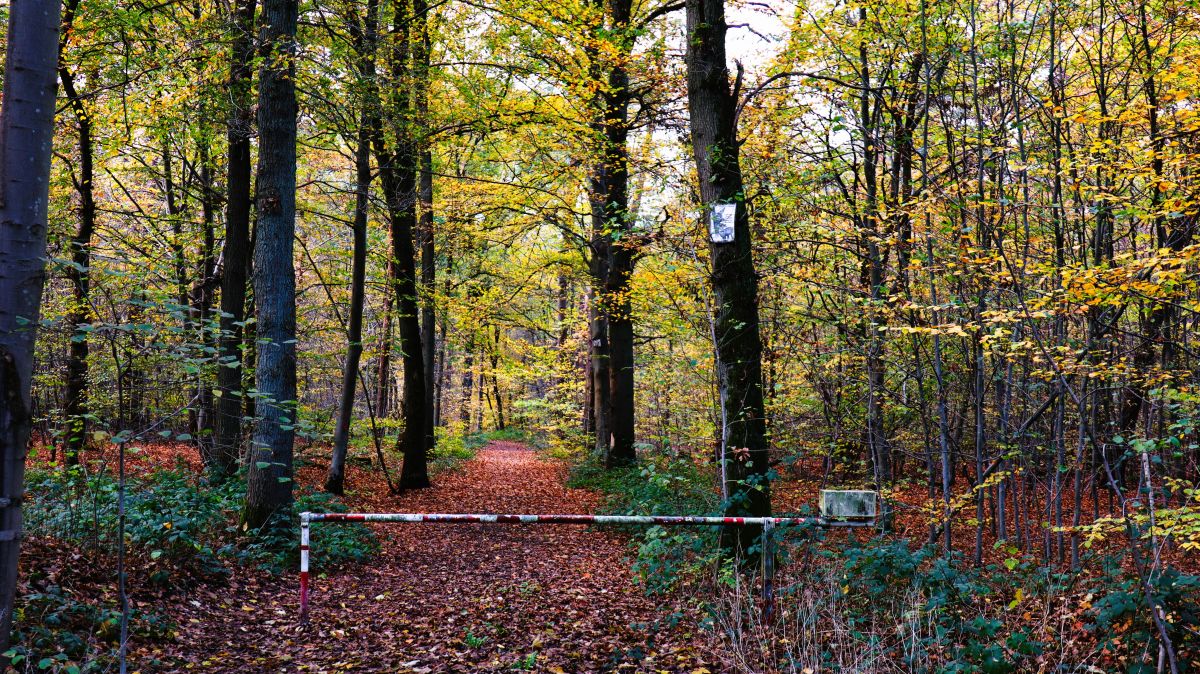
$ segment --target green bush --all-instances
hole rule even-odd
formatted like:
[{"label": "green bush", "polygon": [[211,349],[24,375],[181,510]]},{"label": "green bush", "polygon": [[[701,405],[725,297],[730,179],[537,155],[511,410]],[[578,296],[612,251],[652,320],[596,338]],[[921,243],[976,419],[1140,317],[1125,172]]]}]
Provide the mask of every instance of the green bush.
[{"label": "green bush", "polygon": [[[1031,659],[1042,653],[1043,645],[1022,628],[1012,628],[1003,621],[1004,613],[988,613],[985,607],[994,605],[988,598],[1028,584],[1027,579],[1009,570],[1000,571],[993,567],[977,569],[962,565],[957,557],[946,557],[933,545],[912,549],[904,541],[874,541],[861,545],[852,544],[838,552],[822,551],[826,560],[842,558],[846,617],[851,625],[880,625],[909,623],[913,626],[906,665],[919,672],[931,653],[948,654],[952,659],[940,672],[998,674],[1019,671],[1031,665]],[[878,634],[863,628],[862,639],[864,647],[874,645],[870,639]]]},{"label": "green bush", "polygon": [[[102,606],[77,599],[58,585],[50,585],[41,591],[23,595],[15,616],[12,642],[16,645],[5,653],[15,670],[73,674],[111,671],[115,665],[119,643],[121,614],[116,607]],[[133,609],[130,615],[130,633],[134,636],[159,640],[169,638],[175,629],[170,620],[162,616]]]},{"label": "green bush", "polygon": [[[125,531],[129,554],[149,558],[152,568],[151,580],[163,584],[174,574],[222,574],[225,570],[214,547],[220,547],[219,534],[240,509],[245,487],[238,481],[230,480],[218,485],[200,484],[196,477],[179,467],[127,480],[125,493],[126,515]],[[28,530],[31,535],[48,536],[73,542],[109,553],[115,552],[118,520],[118,482],[110,473],[84,475],[78,467],[66,470],[31,472],[27,482],[29,503],[24,510]]]},{"label": "green bush", "polygon": [[[1158,633],[1152,617],[1152,608],[1148,603],[1146,590],[1139,578],[1129,576],[1119,563],[1108,563],[1096,593],[1099,597],[1092,606],[1097,634],[1102,636],[1101,645],[1110,647],[1152,653],[1157,651]],[[1169,567],[1149,580],[1150,594],[1154,603],[1167,618],[1164,622],[1173,644],[1178,652],[1200,657],[1200,576],[1186,574],[1175,568]],[[1130,671],[1142,671],[1136,663],[1130,667]],[[1155,671],[1148,664],[1146,671]]]},{"label": "green bush", "polygon": [[[268,568],[276,573],[296,569],[299,562],[298,512],[344,513],[350,511],[334,496],[324,492],[306,492],[297,496],[294,512],[276,515],[233,550],[235,556]],[[379,549],[378,541],[371,529],[363,523],[349,522],[322,523],[314,522],[311,526],[310,555],[310,571],[320,573],[349,562],[360,562],[370,558]]]},{"label": "green bush", "polygon": [[[606,469],[593,459],[573,467],[568,483],[569,487],[596,490],[606,495],[606,501],[600,510],[602,514],[662,515],[695,514],[715,514],[719,511],[720,501],[710,487],[711,477],[690,462],[664,459],[639,465],[615,469]],[[666,592],[680,581],[708,568],[713,559],[718,533],[715,527],[664,527],[625,527],[637,550],[634,568],[650,592]]]},{"label": "green bush", "polygon": [[[166,588],[197,577],[221,578],[232,564],[252,563],[276,572],[295,569],[299,555],[297,511],[346,512],[346,508],[331,494],[303,492],[298,495],[294,512],[280,514],[259,530],[247,530],[238,525],[245,495],[244,478],[209,484],[186,468],[174,468],[129,478],[126,483],[126,548],[132,570],[148,572],[148,582]],[[37,568],[29,570],[30,583],[36,590],[19,598],[13,649],[8,653],[19,671],[74,673],[112,671],[121,614],[111,600],[88,597],[59,585]],[[30,536],[49,537],[111,557],[116,551],[118,524],[118,483],[109,473],[85,474],[80,468],[29,471],[28,499],[24,512]],[[371,529],[360,523],[315,523],[312,532],[312,570],[318,573],[344,563],[365,560],[379,549]],[[131,615],[132,633],[156,640],[169,636],[173,627],[164,618],[134,610]]]},{"label": "green bush", "polygon": [[[299,559],[297,512],[347,512],[337,498],[324,492],[300,492],[292,512],[279,514],[259,530],[247,531],[239,523],[245,496],[245,481],[238,478],[212,484],[184,469],[160,470],[126,480],[126,538],[128,555],[149,561],[152,583],[176,582],[181,575],[220,575],[226,573],[228,563],[258,563],[276,572],[295,566]],[[31,472],[28,482],[29,503],[24,510],[29,534],[51,537],[110,553],[116,552],[118,482],[109,474],[83,475],[78,469]],[[377,550],[379,544],[368,527],[354,523],[339,523],[326,526],[313,524],[313,570],[366,559]]]},{"label": "green bush", "polygon": [[461,423],[452,423],[448,426],[435,428],[435,444],[429,458],[434,469],[438,471],[454,470],[474,457],[478,448],[469,446],[463,435]]}]

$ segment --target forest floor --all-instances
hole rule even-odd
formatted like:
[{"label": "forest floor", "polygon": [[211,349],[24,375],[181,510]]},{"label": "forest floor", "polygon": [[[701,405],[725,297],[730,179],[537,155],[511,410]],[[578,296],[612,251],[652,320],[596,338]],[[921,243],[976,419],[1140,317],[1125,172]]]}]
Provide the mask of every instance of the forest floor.
[{"label": "forest floor", "polygon": [[[645,594],[630,569],[628,539],[616,533],[575,526],[506,526],[459,524],[373,524],[382,549],[366,564],[352,564],[313,579],[309,625],[299,625],[297,583],[293,573],[276,579],[253,569],[238,569],[225,587],[204,586],[176,599],[170,613],[179,624],[177,640],[143,654],[176,664],[169,671],[242,672],[460,672],[522,670],[549,672],[707,672],[706,637],[697,627],[698,619],[682,606],[663,606]],[[598,493],[565,487],[566,468],[515,442],[493,441],[461,469],[441,474],[431,489],[389,497],[381,479],[361,470],[351,471],[346,504],[354,511],[395,512],[591,513],[602,501]],[[301,469],[298,478],[301,485],[321,479],[316,469]]]}]

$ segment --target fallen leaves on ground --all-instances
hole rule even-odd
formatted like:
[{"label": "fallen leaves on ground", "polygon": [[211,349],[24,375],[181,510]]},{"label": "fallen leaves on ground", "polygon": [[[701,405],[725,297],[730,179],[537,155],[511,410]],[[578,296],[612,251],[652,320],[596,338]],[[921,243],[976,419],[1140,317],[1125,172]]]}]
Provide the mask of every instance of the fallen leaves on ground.
[{"label": "fallen leaves on ground", "polygon": [[[366,564],[347,566],[313,582],[309,625],[298,623],[298,584],[294,575],[276,579],[250,569],[237,569],[226,587],[202,587],[177,599],[171,609],[179,625],[176,642],[150,647],[141,655],[175,663],[166,672],[459,672],[524,670],[550,672],[703,672],[707,663],[696,615],[668,620],[679,607],[663,607],[645,595],[629,568],[627,539],[615,533],[576,526],[549,525],[373,524],[382,546],[378,556]],[[600,504],[598,494],[564,487],[565,469],[515,442],[493,442],[461,470],[441,475],[434,488],[390,497],[379,478],[363,471],[352,472],[347,504],[356,511],[386,512],[589,513]],[[315,482],[320,476],[312,468],[299,474],[301,483]]]}]

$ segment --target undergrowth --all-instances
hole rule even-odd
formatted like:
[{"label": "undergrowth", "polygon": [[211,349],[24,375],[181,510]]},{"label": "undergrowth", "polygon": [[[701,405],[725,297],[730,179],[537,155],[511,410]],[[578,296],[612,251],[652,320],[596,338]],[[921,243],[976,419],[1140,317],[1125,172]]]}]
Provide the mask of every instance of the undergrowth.
[{"label": "undergrowth", "polygon": [[[808,533],[781,546],[793,559],[780,572],[774,623],[764,625],[754,579],[724,577],[711,588],[710,629],[738,671],[806,672],[824,671],[1006,674],[1010,672],[1158,672],[1160,652],[1145,593],[1118,556],[1088,559],[1086,568],[1097,571],[1059,572],[1021,558],[977,568],[934,547],[912,547],[903,541],[874,538],[864,541],[849,539],[820,545]],[[1169,618],[1169,633],[1186,671],[1195,671],[1200,645],[1196,630],[1200,579],[1169,568],[1152,580],[1152,597]]]},{"label": "undergrowth", "polygon": [[[736,573],[721,558],[714,528],[628,528],[636,553],[634,567],[650,592],[674,591],[700,606],[715,647],[725,660],[726,671],[809,673],[822,671],[1002,674],[1027,671],[1147,673],[1161,671],[1159,641],[1145,587],[1120,554],[1088,556],[1081,571],[1055,571],[1003,543],[996,548],[1003,562],[976,569],[957,555],[945,556],[939,548],[912,546],[906,541],[877,536],[831,535],[812,527],[777,530],[776,616],[769,626],[761,621],[761,577]],[[605,514],[717,514],[721,504],[710,486],[713,477],[691,463],[662,460],[609,471],[593,460],[584,460],[573,467],[569,486],[597,490],[606,495]],[[1200,577],[1167,566],[1152,578],[1149,595],[1161,610],[1184,671],[1200,671]]]},{"label": "undergrowth", "polygon": [[[27,537],[55,553],[50,558],[71,559],[64,567],[30,564],[17,608],[10,660],[19,671],[79,673],[109,671],[115,657],[120,616],[115,588],[118,532],[118,481],[112,473],[74,467],[29,470],[24,513]],[[276,573],[294,569],[299,559],[298,511],[346,512],[339,499],[323,492],[299,491],[292,512],[280,513],[260,529],[248,530],[239,523],[246,485],[241,476],[210,484],[182,465],[127,478],[125,486],[125,536],[127,578],[138,593],[169,593],[204,582],[222,583],[234,565],[254,565]],[[369,527],[357,523],[313,524],[313,572],[369,558],[379,546]],[[134,609],[131,614],[132,635],[149,640],[169,639],[174,629],[168,618]]]},{"label": "undergrowth", "polygon": [[[573,466],[567,486],[603,492],[607,499],[598,514],[661,515],[714,515],[719,513],[720,499],[708,486],[709,479],[700,468],[684,460],[663,459],[632,466],[606,470],[597,460],[590,459]],[[630,535],[636,550],[634,570],[650,592],[668,591],[684,579],[691,578],[711,567],[717,538],[716,529],[706,527],[639,527],[622,527]]]}]

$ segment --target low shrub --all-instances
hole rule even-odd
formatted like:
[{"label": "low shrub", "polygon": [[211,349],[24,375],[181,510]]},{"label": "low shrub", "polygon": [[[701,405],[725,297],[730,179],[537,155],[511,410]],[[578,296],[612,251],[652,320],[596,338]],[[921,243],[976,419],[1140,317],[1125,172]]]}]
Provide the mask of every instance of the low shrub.
[{"label": "low shrub", "polygon": [[[238,478],[212,484],[183,469],[169,469],[127,479],[125,491],[127,555],[146,563],[151,582],[165,587],[187,577],[225,575],[229,563],[257,563],[275,571],[294,567],[299,555],[297,513],[304,511],[337,512],[348,511],[335,496],[322,492],[302,491],[297,496],[293,511],[279,514],[260,529],[249,531],[239,524],[245,496],[245,480]],[[28,535],[50,537],[107,554],[115,553],[118,522],[117,481],[110,473],[85,475],[78,468],[31,472],[28,481],[28,503],[24,510]],[[314,569],[367,559],[379,546],[370,529],[361,524],[343,523],[328,527],[314,524]]]},{"label": "low shrub", "polygon": [[[336,496],[323,492],[308,491],[298,494],[293,512],[276,515],[252,535],[243,539],[230,551],[233,556],[260,565],[278,573],[296,569],[299,562],[298,513],[307,511],[312,512],[342,513],[350,511]],[[365,561],[378,551],[379,543],[371,529],[363,523],[349,522],[326,523],[316,522],[311,524],[310,571],[320,573],[347,563]]]},{"label": "low shrub", "polygon": [[[113,671],[116,664],[120,635],[121,613],[116,608],[77,598],[57,585],[49,585],[41,590],[21,596],[14,622],[13,647],[4,654],[16,672],[48,672],[52,674],[83,674]],[[170,638],[175,625],[164,616],[132,608],[129,623],[131,636],[154,640]]]},{"label": "low shrub", "polygon": [[[12,650],[7,654],[17,671],[75,674],[113,671],[121,616],[106,574],[90,574],[99,559],[109,564],[117,552],[119,482],[108,472],[87,474],[79,467],[66,469],[29,471],[25,516],[28,535],[46,544],[80,551],[70,557],[88,565],[83,575],[68,569],[31,566],[27,576],[28,589],[18,599]],[[125,483],[125,536],[130,585],[170,590],[204,579],[221,581],[233,564],[253,564],[276,572],[295,569],[299,558],[298,511],[347,512],[345,505],[329,493],[304,491],[298,494],[293,511],[277,515],[259,530],[246,530],[239,522],[245,495],[245,480],[238,478],[210,484],[185,468],[164,469],[129,478]],[[313,524],[312,570],[318,573],[345,563],[365,560],[378,550],[378,542],[370,529],[361,523]],[[173,627],[165,618],[134,609],[131,613],[131,634],[153,640],[170,637]]]},{"label": "low shrub", "polygon": [[[720,508],[719,497],[710,489],[711,478],[695,465],[682,459],[665,459],[617,469],[605,469],[598,461],[588,460],[573,467],[567,486],[598,491],[606,495],[606,501],[599,514],[664,515],[691,514],[717,514]],[[710,568],[716,551],[717,530],[707,527],[626,527],[636,549],[634,569],[650,592],[664,592]]]},{"label": "low shrub", "polygon": [[435,428],[435,444],[429,458],[433,469],[439,472],[457,469],[467,462],[474,458],[478,448],[469,446],[463,433],[463,425],[458,421],[445,426]]},{"label": "low shrub", "polygon": [[[181,576],[224,574],[225,568],[216,549],[221,547],[221,533],[240,511],[245,485],[232,479],[220,484],[203,484],[183,467],[157,471],[127,480],[125,492],[126,539],[129,555],[149,559],[152,581],[161,585]],[[60,470],[31,471],[27,483],[28,504],[24,509],[27,531],[34,536],[49,536],[111,555],[116,549],[118,522],[118,480],[110,473],[85,474],[77,467]]]}]

